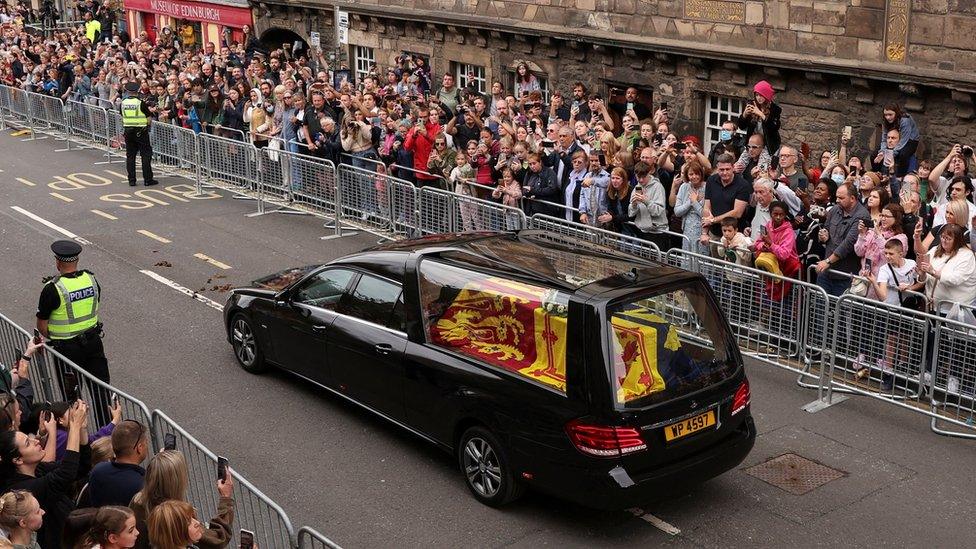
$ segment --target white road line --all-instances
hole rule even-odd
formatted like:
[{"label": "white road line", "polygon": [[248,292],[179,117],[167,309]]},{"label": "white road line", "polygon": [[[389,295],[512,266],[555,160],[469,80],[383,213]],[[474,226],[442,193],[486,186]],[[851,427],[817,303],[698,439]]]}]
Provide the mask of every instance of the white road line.
[{"label": "white road line", "polygon": [[224,308],[221,304],[177,283],[150,270],[140,270],[140,272],[159,282],[163,283],[171,288],[192,298],[218,311],[222,312]]},{"label": "white road line", "polygon": [[91,245],[91,242],[49,221],[18,206],[11,206],[11,209],[28,217],[70,238],[83,245]]},{"label": "white road line", "polygon": [[651,514],[645,512],[639,508],[632,508],[627,510],[636,517],[642,519],[660,530],[672,536],[676,536],[680,534],[681,530],[669,523]]},{"label": "white road line", "polygon": [[203,260],[212,265],[225,270],[231,269],[231,266],[216,260],[202,253],[196,253],[193,257]]},{"label": "white road line", "polygon": [[165,238],[155,234],[149,231],[144,229],[141,229],[136,232],[145,236],[166,244],[171,243],[171,240]]},{"label": "white road line", "polygon": [[36,186],[36,184],[30,181],[20,177],[16,177],[15,179],[20,182],[26,185],[31,187]]}]

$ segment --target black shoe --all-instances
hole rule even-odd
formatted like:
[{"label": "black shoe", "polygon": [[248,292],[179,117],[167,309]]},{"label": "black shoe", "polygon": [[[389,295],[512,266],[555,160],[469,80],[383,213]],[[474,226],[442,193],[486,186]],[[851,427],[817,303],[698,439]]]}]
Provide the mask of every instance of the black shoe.
[{"label": "black shoe", "polygon": [[889,392],[893,391],[894,375],[890,373],[883,373],[880,386],[882,391]]},{"label": "black shoe", "polygon": [[159,184],[160,183],[156,180],[152,180],[152,181],[145,182],[145,186],[151,186]]},{"label": "black shoe", "polygon": [[129,186],[135,186],[138,184],[135,182],[128,182]]}]

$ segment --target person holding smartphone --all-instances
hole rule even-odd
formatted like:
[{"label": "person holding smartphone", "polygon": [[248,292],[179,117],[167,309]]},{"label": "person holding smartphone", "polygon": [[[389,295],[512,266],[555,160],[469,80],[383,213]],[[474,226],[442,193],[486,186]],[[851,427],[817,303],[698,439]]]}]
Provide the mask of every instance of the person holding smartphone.
[{"label": "person holding smartphone", "polygon": [[771,156],[776,155],[781,145],[780,131],[782,108],[773,101],[775,92],[771,84],[764,80],[755,85],[753,91],[753,100],[748,102],[738,119],[738,128],[746,132],[746,140],[756,134],[760,134],[764,137],[765,151]]},{"label": "person holding smartphone", "polygon": [[37,499],[41,508],[45,513],[44,524],[38,532],[38,542],[43,547],[61,547],[61,534],[67,516],[75,507],[74,501],[69,497],[74,482],[83,477],[89,458],[88,442],[82,436],[87,424],[88,405],[81,401],[74,404],[68,414],[68,431],[65,458],[59,463],[45,461],[45,450],[38,439],[18,431],[8,431],[0,433],[0,490],[5,491],[18,489],[29,490]]},{"label": "person holding smartphone", "polygon": [[[140,535],[135,544],[135,549],[147,549],[164,546],[161,540],[153,539],[153,533],[147,523],[148,519],[162,503],[170,500],[185,502],[189,483],[189,474],[185,458],[181,452],[174,450],[164,450],[150,458],[147,464],[144,488],[134,496],[129,506],[135,512],[137,529],[146,535]],[[226,468],[227,473],[224,479],[217,479],[216,488],[219,498],[216,511],[207,525],[201,525],[202,533],[194,545],[200,549],[222,549],[228,546],[233,536],[234,508],[233,492],[234,482],[230,470]]]}]

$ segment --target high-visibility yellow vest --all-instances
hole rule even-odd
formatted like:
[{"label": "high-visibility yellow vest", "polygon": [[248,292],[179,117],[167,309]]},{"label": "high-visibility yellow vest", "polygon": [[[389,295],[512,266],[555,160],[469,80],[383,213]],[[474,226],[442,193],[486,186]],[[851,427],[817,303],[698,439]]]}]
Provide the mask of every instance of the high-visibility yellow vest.
[{"label": "high-visibility yellow vest", "polygon": [[57,277],[50,282],[54,285],[60,296],[60,306],[52,312],[48,321],[48,334],[51,339],[68,339],[78,336],[97,325],[98,321],[99,294],[97,285],[93,276],[86,272],[82,272],[78,277]]},{"label": "high-visibility yellow vest", "polygon": [[94,20],[88,21],[84,24],[86,36],[93,45],[94,48],[96,38],[96,34],[101,33],[101,25],[99,21],[92,19]]},{"label": "high-visibility yellow vest", "polygon": [[140,99],[132,97],[122,101],[121,106],[123,127],[146,127],[148,124],[148,119],[142,111],[141,107],[142,103]]}]

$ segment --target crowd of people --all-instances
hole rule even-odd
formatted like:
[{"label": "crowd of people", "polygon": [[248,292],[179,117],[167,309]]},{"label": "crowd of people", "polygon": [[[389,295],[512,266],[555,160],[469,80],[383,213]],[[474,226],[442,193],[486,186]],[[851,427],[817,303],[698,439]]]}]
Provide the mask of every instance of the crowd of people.
[{"label": "crowd of people", "polygon": [[173,448],[151,453],[149,428],[136,420],[124,418],[118,402],[110,408],[111,422],[96,429],[89,425],[91,414],[85,401],[41,402],[35,400],[30,377],[30,362],[45,350],[43,344],[30,339],[19,359],[11,367],[0,369],[0,517],[0,548],[35,549],[62,548],[71,549],[174,548],[224,548],[231,542],[234,518],[233,479],[229,472],[215,484],[218,504],[208,524],[202,524],[191,504],[186,501],[190,475],[184,455]]},{"label": "crowd of people", "polygon": [[[545,90],[526,62],[518,63],[512,87],[494,80],[483,93],[472,74],[461,88],[451,72],[435,77],[423,56],[407,53],[351,82],[348,70],[331,71],[321,53],[264,46],[245,28],[244,40],[188,46],[170,29],[161,29],[155,41],[144,32],[133,37],[108,25],[104,34],[84,27],[43,38],[9,29],[2,52],[1,83],[77,101],[117,106],[125,83],[137,82],[156,122],[251,142],[257,147],[281,148],[399,178],[419,187],[436,186],[522,210],[527,215],[542,214],[652,242],[663,251],[676,246],[700,254],[718,255],[779,274],[816,282],[833,296],[849,292],[897,304],[915,303],[914,290],[927,295],[927,301],[972,303],[976,296],[976,261],[970,228],[976,223],[972,147],[961,143],[920,158],[921,131],[912,116],[896,104],[885,104],[874,120],[859,121],[862,126],[880,128],[880,140],[872,150],[854,143],[850,125],[826,140],[837,144],[820,153],[781,134],[784,114],[768,81],[757,82],[741,113],[723,121],[715,144],[671,131],[672,115],[664,104],[649,108],[637,88],[611,88],[607,98],[579,83],[550,82]],[[460,210],[464,230],[492,228],[470,204]]]}]

